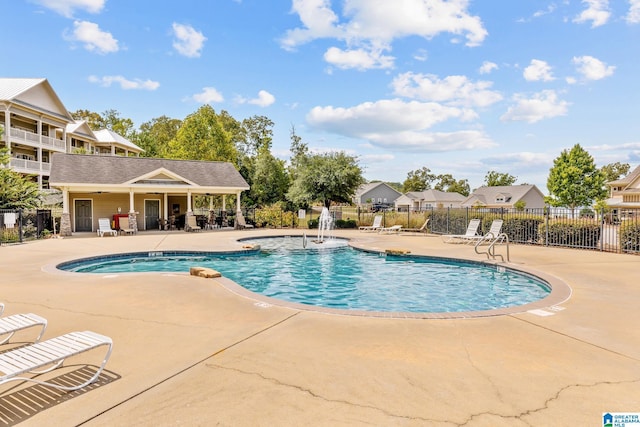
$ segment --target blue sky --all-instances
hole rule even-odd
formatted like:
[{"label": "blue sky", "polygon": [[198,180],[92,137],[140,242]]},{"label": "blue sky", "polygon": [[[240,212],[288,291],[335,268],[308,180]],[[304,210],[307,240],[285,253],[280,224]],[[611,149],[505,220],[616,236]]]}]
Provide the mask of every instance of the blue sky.
[{"label": "blue sky", "polygon": [[217,111],[226,110],[238,120],[261,114],[275,122],[273,154],[287,160],[292,126],[313,151],[343,150],[358,157],[367,179],[403,182],[409,172],[426,166],[434,173],[450,173],[457,179],[468,179],[472,189],[481,185],[488,170],[513,174],[520,183],[536,184],[545,194],[548,171],[562,150],[579,143],[593,156],[598,166],[618,161],[637,166],[640,160],[640,0],[476,1],[454,0],[184,0],[179,2],[151,0],[14,0],[3,5],[4,41],[0,47],[3,77],[46,77],[69,111],[84,109],[99,112],[114,108],[137,125],[162,115],[182,119],[206,103]]}]

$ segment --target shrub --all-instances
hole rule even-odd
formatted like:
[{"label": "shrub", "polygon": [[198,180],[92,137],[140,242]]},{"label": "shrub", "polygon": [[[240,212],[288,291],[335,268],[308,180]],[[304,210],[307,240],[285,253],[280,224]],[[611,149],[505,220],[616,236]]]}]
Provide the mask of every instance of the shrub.
[{"label": "shrub", "polygon": [[580,247],[589,248],[597,248],[600,237],[601,230],[600,225],[596,223],[574,222],[563,222],[561,223],[549,223],[548,230],[546,224],[540,224],[539,229],[539,234],[543,241],[543,244]]},{"label": "shrub", "polygon": [[[345,220],[337,219],[335,223],[335,228],[340,229],[348,229],[357,228],[357,224],[355,220],[349,219]],[[317,224],[316,227],[317,229]]]},{"label": "shrub", "polygon": [[274,228],[295,226],[296,224],[297,218],[294,212],[286,211],[282,210],[280,206],[276,205],[266,207],[255,210],[255,225],[259,227],[269,227]]},{"label": "shrub", "polygon": [[521,243],[538,243],[539,239],[539,226],[543,223],[544,219],[541,215],[540,217],[509,217],[503,224],[502,232],[508,236],[510,242]]},{"label": "shrub", "polygon": [[619,234],[619,238],[622,252],[640,252],[640,223],[635,223],[627,221],[623,221],[620,227]]},{"label": "shrub", "polygon": [[319,224],[319,219],[312,219],[308,221],[308,228],[311,229],[317,229]]}]

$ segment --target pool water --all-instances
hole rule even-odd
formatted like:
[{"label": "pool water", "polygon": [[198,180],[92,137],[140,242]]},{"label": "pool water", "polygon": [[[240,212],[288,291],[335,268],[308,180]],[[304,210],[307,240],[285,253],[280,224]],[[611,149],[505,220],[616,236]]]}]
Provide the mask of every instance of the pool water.
[{"label": "pool water", "polygon": [[219,271],[226,277],[256,293],[287,301],[330,308],[388,312],[457,312],[487,310],[521,305],[542,299],[549,294],[549,287],[539,279],[517,271],[479,263],[427,257],[401,256],[388,256],[354,249],[338,238],[318,245],[310,239],[305,242],[299,237],[270,237],[242,241],[260,244],[261,250],[250,254],[176,253],[142,253],[69,263],[58,267],[69,271],[99,273],[148,272],[188,272],[191,266],[209,267]]}]

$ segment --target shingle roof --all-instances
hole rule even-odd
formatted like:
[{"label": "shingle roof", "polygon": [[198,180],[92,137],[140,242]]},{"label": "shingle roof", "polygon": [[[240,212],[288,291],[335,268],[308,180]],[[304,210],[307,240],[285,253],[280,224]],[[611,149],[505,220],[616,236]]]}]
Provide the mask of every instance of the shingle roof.
[{"label": "shingle roof", "polygon": [[204,187],[229,187],[249,190],[249,186],[231,162],[217,162],[163,159],[135,157],[86,155],[56,153],[52,155],[50,181],[51,185],[58,186],[77,183],[115,185],[124,184],[160,169],[165,169],[191,182]]},{"label": "shingle roof", "polygon": [[620,185],[625,186],[631,184],[637,178],[640,176],[640,166],[638,166],[631,172],[626,176],[623,178],[613,181],[606,183],[609,185]]},{"label": "shingle roof", "polygon": [[467,205],[472,201],[478,200],[487,205],[494,204],[498,195],[503,195],[511,198],[507,203],[512,204],[524,197],[527,193],[533,189],[540,192],[535,185],[530,185],[499,186],[483,186],[473,191],[473,192],[467,199],[463,201],[463,205]]}]

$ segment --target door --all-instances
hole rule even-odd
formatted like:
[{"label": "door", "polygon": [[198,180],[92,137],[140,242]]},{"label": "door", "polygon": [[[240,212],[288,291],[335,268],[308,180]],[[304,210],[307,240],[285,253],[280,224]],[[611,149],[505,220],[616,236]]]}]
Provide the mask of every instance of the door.
[{"label": "door", "polygon": [[92,224],[92,200],[74,200],[75,226],[75,231],[80,232],[93,231]]},{"label": "door", "polygon": [[157,229],[159,228],[160,208],[160,200],[145,200],[145,230]]}]

